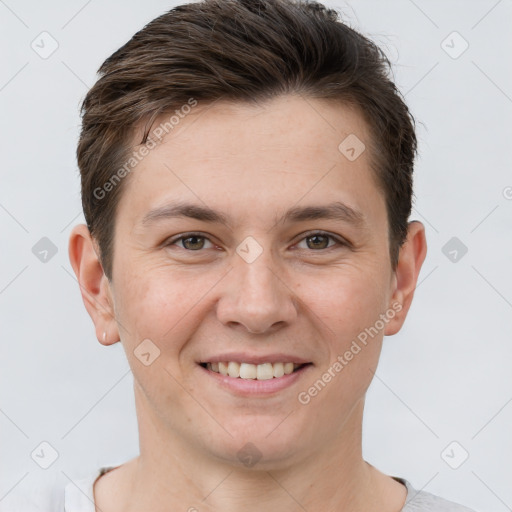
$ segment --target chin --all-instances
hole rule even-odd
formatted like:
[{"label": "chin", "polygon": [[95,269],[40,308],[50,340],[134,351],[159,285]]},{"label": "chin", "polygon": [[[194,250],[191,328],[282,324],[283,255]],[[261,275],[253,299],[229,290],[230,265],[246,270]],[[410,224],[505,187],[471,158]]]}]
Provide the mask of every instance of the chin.
[{"label": "chin", "polygon": [[284,469],[297,461],[303,451],[301,442],[302,434],[299,429],[295,432],[292,424],[286,424],[285,428],[281,428],[288,421],[285,414],[281,417],[271,416],[254,416],[248,415],[234,423],[224,422],[223,424],[232,437],[227,434],[213,443],[215,447],[214,455],[229,464],[256,470]]}]

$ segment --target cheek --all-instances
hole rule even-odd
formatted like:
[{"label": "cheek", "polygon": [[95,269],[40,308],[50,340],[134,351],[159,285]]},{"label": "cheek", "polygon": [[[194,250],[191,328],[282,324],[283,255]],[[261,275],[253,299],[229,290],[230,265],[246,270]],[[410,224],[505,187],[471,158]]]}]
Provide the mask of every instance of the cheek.
[{"label": "cheek", "polygon": [[[175,275],[171,279],[169,270],[166,274],[154,272],[126,272],[124,283],[117,288],[118,318],[125,328],[125,332],[122,338],[122,344],[128,361],[141,392],[155,408],[159,408],[162,403],[172,407],[190,400],[190,389],[184,385],[184,375],[177,366],[182,351],[198,323],[194,308],[203,294],[201,285],[193,289]],[[149,364],[145,364],[142,354],[149,353]]]},{"label": "cheek", "polygon": [[324,274],[320,275],[315,278],[303,278],[301,285],[301,295],[306,303],[320,319],[322,328],[325,333],[336,337],[336,344],[343,346],[349,338],[357,336],[360,332],[374,324],[386,306],[388,290],[385,285],[385,276],[373,271],[370,265],[364,268],[348,267],[331,271],[328,277]]},{"label": "cheek", "polygon": [[119,304],[118,313],[119,320],[127,327],[126,339],[127,345],[134,347],[144,339],[149,338],[157,344],[162,352],[173,353],[176,357],[199,325],[205,308],[208,304],[209,292],[213,290],[218,279],[218,274],[212,273],[184,272],[166,267],[126,271],[123,283],[118,287],[116,300]]},{"label": "cheek", "polygon": [[[322,337],[328,356],[319,369],[320,379],[330,382],[323,398],[330,403],[335,403],[342,407],[350,407],[364,395],[373,377],[373,373],[377,366],[382,345],[383,327],[380,315],[385,312],[387,304],[387,290],[383,273],[372,272],[372,266],[363,269],[354,267],[337,272],[333,272],[329,279],[319,279],[315,286],[301,285],[308,298],[309,304],[320,321],[316,323],[319,329],[318,335]],[[337,411],[334,416],[342,411]]]}]

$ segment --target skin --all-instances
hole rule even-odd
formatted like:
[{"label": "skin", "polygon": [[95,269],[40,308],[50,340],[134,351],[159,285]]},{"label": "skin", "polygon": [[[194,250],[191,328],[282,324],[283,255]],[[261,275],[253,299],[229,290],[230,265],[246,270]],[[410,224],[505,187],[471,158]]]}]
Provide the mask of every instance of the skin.
[{"label": "skin", "polygon": [[[369,149],[350,162],[337,148],[347,135],[354,134],[369,147],[368,129],[358,112],[344,105],[289,94],[258,105],[219,102],[195,109],[141,161],[127,179],[116,218],[112,282],[108,281],[99,262],[97,246],[84,225],[75,226],[70,237],[69,256],[100,343],[108,345],[121,341],[132,370],[140,440],[140,455],[99,478],[94,487],[97,510],[108,512],[188,510],[191,506],[200,511],[318,510],[399,512],[405,503],[406,488],[401,484],[363,460],[361,433],[365,395],[377,366],[384,336],[398,333],[407,315],[426,250],[424,226],[416,221],[409,223],[408,239],[401,249],[397,269],[393,272],[389,256],[388,225],[385,201],[371,170]],[[293,385],[267,397],[240,397],[222,388],[196,362],[220,352],[241,350],[253,353],[288,352],[313,363]],[[402,308],[306,406],[298,401],[297,394],[310,388],[359,335],[395,304]],[[143,226],[140,221],[149,210],[178,198],[223,212],[233,222],[230,227],[187,218],[166,219]],[[323,205],[339,200],[364,214],[365,224],[358,227],[342,220],[322,219],[286,224],[275,222],[289,207]],[[149,339],[160,349],[160,356],[146,367],[133,353],[143,339]],[[264,250],[251,264],[237,254],[236,247],[250,235]],[[262,456],[252,467],[245,466],[236,453],[250,441]],[[166,246],[161,242],[188,232],[200,232],[205,238],[182,240]],[[313,238],[310,231],[322,230],[334,238]],[[335,236],[350,242],[338,246]]]}]

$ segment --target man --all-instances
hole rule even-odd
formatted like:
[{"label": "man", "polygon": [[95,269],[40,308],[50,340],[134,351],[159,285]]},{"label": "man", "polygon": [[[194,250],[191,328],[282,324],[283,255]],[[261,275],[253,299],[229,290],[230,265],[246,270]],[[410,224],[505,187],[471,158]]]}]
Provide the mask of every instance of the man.
[{"label": "man", "polygon": [[[365,395],[378,363],[383,336],[398,333],[405,320],[427,249],[423,224],[409,221],[416,140],[413,119],[387,74],[389,63],[375,44],[337,20],[337,14],[316,3],[297,3],[283,0],[241,1],[209,0],[180,6],[152,21],[102,64],[99,79],[84,100],[82,130],[77,153],[82,181],[82,200],[87,224],[73,228],[68,252],[99,341],[106,346],[121,341],[133,374],[140,442],[140,456],[87,480],[90,511],[245,510],[273,509],[390,512],[419,510],[464,511],[468,509],[415,489],[405,479],[384,474],[363,459],[361,432]],[[80,509],[80,496],[70,485],[66,491],[66,512]]]}]

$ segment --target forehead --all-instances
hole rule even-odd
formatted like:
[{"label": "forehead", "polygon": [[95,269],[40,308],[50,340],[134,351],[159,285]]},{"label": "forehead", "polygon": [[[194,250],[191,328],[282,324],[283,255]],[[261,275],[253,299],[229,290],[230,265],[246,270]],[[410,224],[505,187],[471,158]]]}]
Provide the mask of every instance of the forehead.
[{"label": "forehead", "polygon": [[[176,117],[171,131],[138,163],[125,186],[121,202],[130,206],[125,212],[133,224],[142,222],[150,210],[166,204],[173,198],[219,209],[229,204],[238,220],[245,215],[263,219],[266,210],[274,220],[276,211],[298,204],[319,204],[341,201],[356,210],[368,211],[369,214],[382,215],[384,200],[376,184],[369,153],[369,133],[361,115],[354,109],[342,104],[298,96],[283,96],[261,104],[218,102],[203,106],[199,105],[180,118]],[[151,128],[164,126],[169,117],[162,116]]]}]

